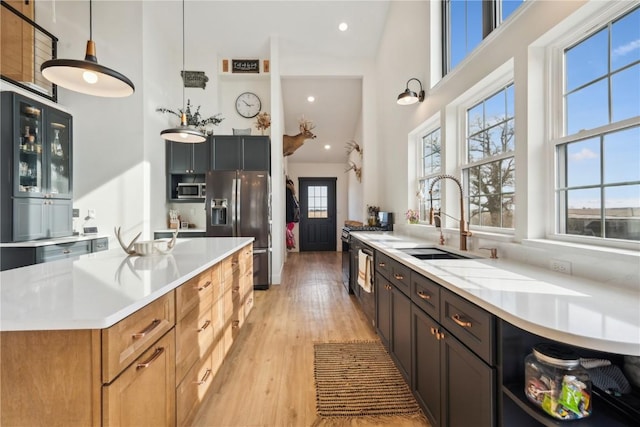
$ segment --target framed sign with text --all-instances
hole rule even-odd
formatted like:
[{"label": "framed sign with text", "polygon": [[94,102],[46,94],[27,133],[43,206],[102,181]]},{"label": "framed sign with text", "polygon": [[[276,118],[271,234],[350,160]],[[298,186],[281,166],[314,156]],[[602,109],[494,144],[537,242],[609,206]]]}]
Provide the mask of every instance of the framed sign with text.
[{"label": "framed sign with text", "polygon": [[260,73],[260,59],[231,59],[231,73]]}]

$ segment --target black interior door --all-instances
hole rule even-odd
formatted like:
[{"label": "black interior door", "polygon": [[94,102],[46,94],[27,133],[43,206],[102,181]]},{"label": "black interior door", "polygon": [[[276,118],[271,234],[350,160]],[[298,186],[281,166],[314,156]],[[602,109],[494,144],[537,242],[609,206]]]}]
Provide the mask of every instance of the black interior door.
[{"label": "black interior door", "polygon": [[301,210],[299,228],[300,251],[336,251],[337,238],[336,223],[336,178],[299,178],[300,197],[299,202]]}]

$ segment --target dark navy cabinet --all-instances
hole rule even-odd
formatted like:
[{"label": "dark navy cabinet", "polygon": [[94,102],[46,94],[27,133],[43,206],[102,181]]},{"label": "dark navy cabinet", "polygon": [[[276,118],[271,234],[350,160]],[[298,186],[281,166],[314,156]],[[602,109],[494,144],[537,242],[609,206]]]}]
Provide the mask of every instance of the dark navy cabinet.
[{"label": "dark navy cabinet", "polygon": [[72,235],[72,117],[67,113],[14,92],[5,91],[1,93],[0,99],[2,114],[2,125],[0,131],[0,169],[2,173],[0,180],[0,241],[9,242],[68,236]]}]

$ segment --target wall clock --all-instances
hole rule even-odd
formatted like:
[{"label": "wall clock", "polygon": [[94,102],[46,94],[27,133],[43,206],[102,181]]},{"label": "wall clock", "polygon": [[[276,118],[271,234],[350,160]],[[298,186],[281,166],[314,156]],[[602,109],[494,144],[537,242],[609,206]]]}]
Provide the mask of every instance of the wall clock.
[{"label": "wall clock", "polygon": [[258,96],[251,92],[244,92],[237,97],[236,104],[236,109],[239,114],[243,117],[248,118],[252,118],[256,116],[261,110],[261,102]]}]

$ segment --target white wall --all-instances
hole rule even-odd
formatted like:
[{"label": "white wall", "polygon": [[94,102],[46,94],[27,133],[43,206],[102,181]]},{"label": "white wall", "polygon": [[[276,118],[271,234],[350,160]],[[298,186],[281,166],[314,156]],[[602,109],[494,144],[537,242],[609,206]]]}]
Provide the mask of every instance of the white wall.
[{"label": "white wall", "polygon": [[[344,171],[344,164],[340,163],[338,164],[298,163],[290,162],[288,165],[288,177],[293,180],[298,198],[299,200],[299,178],[312,178],[316,177],[331,178],[336,178],[336,222],[337,226],[336,233],[336,250],[341,251],[341,226],[347,218],[348,209],[347,196],[348,179],[347,175]],[[300,241],[299,234],[299,226],[297,223],[294,232],[296,243],[296,248],[292,252],[299,252]]]},{"label": "white wall", "polygon": [[[378,166],[381,203],[396,214],[396,230],[421,237],[436,243],[439,234],[432,226],[403,224],[404,213],[408,208],[416,206],[415,191],[412,180],[415,168],[415,151],[409,149],[410,133],[439,112],[442,119],[443,140],[453,155],[445,159],[446,166],[456,168],[460,142],[456,135],[458,126],[455,121],[457,102],[471,90],[482,89],[485,77],[512,62],[516,94],[516,147],[518,215],[515,234],[511,236],[475,232],[469,243],[472,250],[487,246],[497,247],[500,257],[513,259],[548,268],[550,259],[557,258],[572,262],[572,274],[601,281],[607,285],[640,286],[640,268],[637,257],[632,251],[608,250],[534,240],[545,236],[547,222],[545,189],[553,188],[551,165],[544,161],[546,109],[540,107],[544,92],[544,50],[538,41],[566,19],[565,30],[582,21],[585,4],[589,9],[605,6],[605,2],[565,1],[534,1],[525,3],[502,28],[495,31],[455,70],[442,80],[431,73],[438,68],[429,63],[430,49],[438,48],[431,36],[439,37],[436,30],[431,35],[425,22],[433,22],[437,28],[439,2],[392,2],[376,63],[378,103]],[[394,101],[410,77],[417,77],[423,82],[437,82],[431,89],[427,88],[426,100],[421,104],[410,106],[397,106]],[[458,226],[448,220],[450,228],[443,231],[448,245],[458,247]],[[528,165],[536,160],[534,164],[543,166],[538,170]],[[459,169],[443,171],[459,175]]]}]

